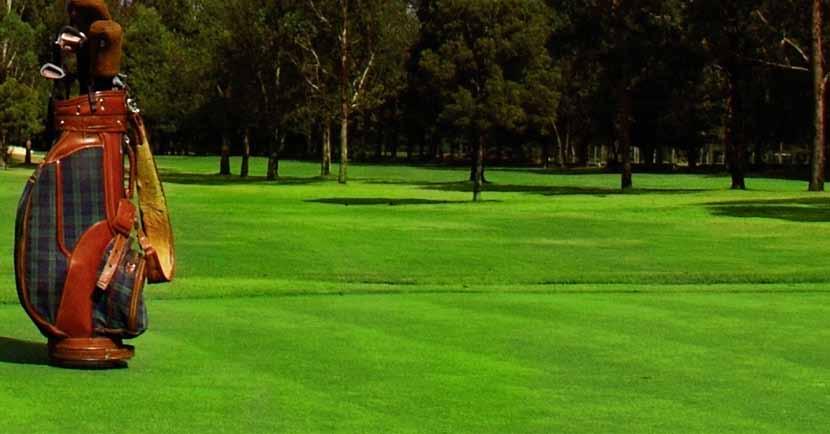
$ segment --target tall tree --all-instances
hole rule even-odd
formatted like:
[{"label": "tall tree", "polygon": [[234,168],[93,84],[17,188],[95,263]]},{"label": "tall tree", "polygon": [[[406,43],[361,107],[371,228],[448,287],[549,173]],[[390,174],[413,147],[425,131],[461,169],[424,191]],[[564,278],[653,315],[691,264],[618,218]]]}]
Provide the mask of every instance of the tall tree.
[{"label": "tall tree", "polygon": [[[349,146],[349,123],[353,112],[364,108],[371,103],[369,95],[374,95],[375,103],[381,102],[387,95],[380,91],[382,81],[376,74],[380,64],[389,63],[402,65],[404,58],[399,54],[409,48],[401,45],[401,29],[394,24],[406,21],[402,18],[412,13],[406,1],[400,0],[307,0],[298,2],[293,21],[295,39],[300,55],[295,57],[296,63],[304,74],[305,80],[311,91],[325,101],[331,101],[331,83],[336,83],[337,106],[340,125],[340,161],[339,182],[346,183],[348,178]],[[328,122],[330,118],[324,109],[324,145],[331,136]]]},{"label": "tall tree", "polygon": [[468,132],[474,141],[473,162],[473,201],[481,199],[486,148],[497,130],[519,132],[528,125],[527,103],[531,91],[553,88],[557,81],[547,49],[552,29],[550,11],[542,1],[524,0],[483,1],[471,0],[449,0],[431,4],[433,19],[423,25],[437,38],[437,48],[423,52],[420,65],[439,88],[443,99],[442,117],[461,130]]},{"label": "tall tree", "polygon": [[824,191],[825,164],[826,160],[825,117],[826,113],[825,109],[826,85],[827,78],[824,71],[823,36],[824,29],[823,14],[823,0],[812,0],[812,59],[814,94],[814,136],[809,191]]},{"label": "tall tree", "polygon": [[45,101],[45,85],[36,74],[37,54],[36,45],[38,36],[42,31],[43,26],[23,19],[25,15],[31,15],[26,2],[16,2],[12,0],[5,0],[0,11],[0,167],[6,167],[8,162],[8,146],[13,140],[21,144],[30,140],[32,135],[37,133],[43,129],[43,124]]}]

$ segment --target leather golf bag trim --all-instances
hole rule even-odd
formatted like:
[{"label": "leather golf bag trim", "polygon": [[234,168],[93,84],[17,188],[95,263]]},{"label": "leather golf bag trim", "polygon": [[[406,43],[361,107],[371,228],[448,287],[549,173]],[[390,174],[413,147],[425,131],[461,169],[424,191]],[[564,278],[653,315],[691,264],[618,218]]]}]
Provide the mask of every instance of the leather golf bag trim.
[{"label": "leather golf bag trim", "polygon": [[16,224],[15,267],[19,299],[25,310],[44,336],[51,339],[110,337],[118,342],[141,335],[147,329],[147,313],[143,299],[143,288],[147,279],[153,284],[172,280],[175,269],[173,238],[165,200],[143,124],[138,113],[129,109],[126,91],[113,89],[54,103],[54,124],[61,135],[27,184],[20,202]]}]

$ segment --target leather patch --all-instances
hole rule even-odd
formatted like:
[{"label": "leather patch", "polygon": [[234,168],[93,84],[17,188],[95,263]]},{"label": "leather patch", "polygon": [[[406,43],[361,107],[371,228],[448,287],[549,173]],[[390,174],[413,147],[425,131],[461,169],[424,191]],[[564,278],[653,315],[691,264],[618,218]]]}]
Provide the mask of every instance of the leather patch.
[{"label": "leather patch", "polygon": [[93,331],[92,320],[92,297],[98,278],[99,267],[105,250],[113,236],[106,221],[101,221],[93,226],[81,237],[70,259],[69,267],[56,322],[56,327],[71,337],[90,337]]}]

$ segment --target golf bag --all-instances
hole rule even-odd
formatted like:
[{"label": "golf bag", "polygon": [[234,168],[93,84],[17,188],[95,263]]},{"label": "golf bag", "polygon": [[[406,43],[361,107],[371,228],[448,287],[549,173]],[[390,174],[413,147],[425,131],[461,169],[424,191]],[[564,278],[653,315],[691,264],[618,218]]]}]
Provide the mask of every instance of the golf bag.
[{"label": "golf bag", "polygon": [[[147,313],[143,300],[143,289],[146,278],[155,283],[172,279],[174,264],[172,238],[164,198],[141,119],[128,108],[126,91],[95,92],[93,99],[83,96],[54,104],[54,119],[61,136],[26,185],[18,210],[15,253],[18,294],[23,307],[44,335],[49,338],[85,338],[100,335],[118,339],[137,337],[147,329]],[[129,140],[131,124],[134,140]],[[146,205],[137,207],[136,202]]]},{"label": "golf bag", "polygon": [[121,52],[121,27],[111,20],[105,4],[99,0],[67,0],[67,11],[76,27],[64,27],[55,43],[61,60],[45,65],[40,74],[56,83],[56,94],[61,83],[68,90],[75,78],[66,73],[62,53],[78,54],[80,96],[50,102],[50,126],[58,137],[53,146],[26,185],[19,204],[16,222],[14,255],[17,287],[20,303],[43,335],[48,338],[51,359],[60,364],[98,366],[131,358],[134,350],[121,341],[141,335],[148,327],[148,317],[143,295],[145,283],[169,282],[173,277],[175,266],[172,231],[165,198],[142,119],[119,75]]}]

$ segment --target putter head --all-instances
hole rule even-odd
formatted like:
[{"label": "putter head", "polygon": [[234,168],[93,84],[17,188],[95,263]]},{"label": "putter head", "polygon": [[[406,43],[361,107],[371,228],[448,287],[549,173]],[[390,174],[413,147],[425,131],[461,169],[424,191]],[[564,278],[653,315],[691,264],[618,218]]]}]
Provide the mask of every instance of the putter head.
[{"label": "putter head", "polygon": [[63,68],[60,67],[51,63],[45,63],[40,70],[41,76],[49,80],[61,80],[66,77],[66,73]]},{"label": "putter head", "polygon": [[70,26],[64,26],[61,30],[55,42],[61,49],[62,51],[74,53],[79,51],[80,48],[83,47],[87,40],[86,35],[82,32],[75,28]]}]

